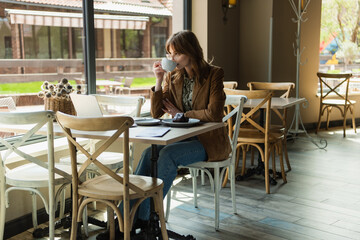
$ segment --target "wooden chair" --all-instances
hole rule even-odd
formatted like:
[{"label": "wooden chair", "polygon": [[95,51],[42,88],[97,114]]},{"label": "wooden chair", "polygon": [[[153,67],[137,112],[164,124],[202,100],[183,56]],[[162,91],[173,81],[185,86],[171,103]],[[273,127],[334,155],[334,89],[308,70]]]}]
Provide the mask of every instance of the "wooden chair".
[{"label": "wooden chair", "polygon": [[329,116],[334,106],[340,111],[343,118],[343,137],[346,137],[346,119],[348,111],[352,116],[352,125],[356,134],[356,126],[355,121],[354,106],[357,101],[350,100],[348,95],[349,91],[349,87],[350,79],[353,75],[351,73],[347,74],[332,74],[322,73],[318,72],[317,75],[319,79],[320,89],[320,106],[319,115],[316,132],[316,134],[319,130],[321,122],[321,118],[324,114],[326,109],[327,113],[326,128],[328,130],[330,117]]},{"label": "wooden chair", "polygon": [[[264,163],[265,169],[264,169],[266,193],[270,193],[270,187],[269,180],[270,182],[269,169],[269,157],[271,152],[277,151],[280,161],[281,171],[284,184],[287,182],[283,163],[282,143],[284,137],[284,133],[270,132],[270,120],[271,98],[273,94],[271,91],[265,90],[239,90],[223,89],[227,95],[243,95],[247,97],[249,102],[253,99],[262,99],[259,104],[247,112],[242,114],[241,125],[246,123],[252,126],[252,128],[241,128],[238,136],[237,153],[237,160],[234,168],[237,169],[239,157],[239,148],[242,148],[243,155],[242,170],[242,175],[245,171],[246,167],[246,162],[245,149],[249,146],[255,147],[259,151],[261,158]],[[263,105],[267,106],[264,110],[265,116],[264,126],[257,122],[255,117]],[[274,177],[276,177],[276,171],[274,161],[273,162],[273,167]]]},{"label": "wooden chair", "polygon": [[[230,175],[231,189],[233,212],[236,213],[235,172],[235,160],[236,154],[237,136],[239,132],[240,126],[240,122],[243,106],[246,100],[246,96],[241,96],[227,96],[225,106],[230,105],[236,107],[226,115],[223,119],[224,123],[229,122],[232,117],[236,115],[236,119],[232,134],[230,139],[232,150],[228,158],[221,161],[211,162],[200,162],[194,163],[190,165],[184,166],[179,166],[179,168],[189,168],[191,173],[193,182],[194,202],[194,206],[197,207],[197,176],[199,170],[204,171],[208,176],[210,180],[211,186],[214,193],[215,215],[215,230],[219,230],[220,204],[220,194],[222,178],[226,169],[229,168]],[[167,195],[167,201],[166,214],[168,218],[170,211],[171,191],[169,191]],[[209,170],[209,169],[213,169],[214,173],[214,178]]]},{"label": "wooden chair", "polygon": [[[68,115],[57,111],[56,118],[68,139],[71,157],[73,196],[71,239],[73,240],[77,239],[78,224],[81,220],[82,213],[87,204],[96,201],[104,203],[108,207],[109,211],[108,219],[110,223],[110,239],[114,239],[115,235],[114,228],[114,218],[113,213],[115,212],[119,220],[119,227],[120,231],[124,232],[124,239],[129,240],[135,214],[141,202],[150,197],[154,200],[155,210],[158,214],[160,219],[162,236],[164,240],[168,239],[165,222],[163,208],[163,184],[162,180],[149,177],[134,175],[129,175],[129,129],[134,122],[133,118],[124,116],[92,118],[84,118]],[[97,160],[97,157],[119,138],[121,134],[124,152],[123,165],[123,174],[117,174]],[[76,140],[72,134],[74,131],[80,132],[99,131],[116,131],[108,136],[103,136],[104,140],[103,144],[93,153],[89,152],[76,142]],[[90,164],[95,164],[98,168],[102,170],[103,174],[94,178],[83,181],[79,178],[83,175]],[[79,172],[77,169],[77,155],[76,151],[80,151],[87,156],[87,160],[82,164]],[[117,205],[123,200],[123,216]],[[137,199],[131,210],[129,202],[133,199]]]},{"label": "wooden chair", "polygon": [[[267,90],[274,91],[272,92],[281,98],[289,98],[290,96],[291,91],[295,88],[295,84],[290,82],[279,82],[275,83],[263,82],[250,82],[246,85],[248,86],[250,90]],[[272,131],[280,131],[284,133],[283,148],[285,159],[287,166],[287,168],[290,172],[291,168],[291,167],[288,155],[287,146],[287,138],[288,128],[286,120],[287,120],[287,108],[283,109],[282,111],[278,109],[274,108],[272,108],[272,110],[278,117],[281,121],[281,125],[277,125],[271,124],[270,129]],[[253,161],[253,153],[252,155],[252,163]]]},{"label": "wooden chair", "polygon": [[225,81],[223,82],[224,88],[235,89],[237,88],[238,84],[238,82],[232,81]]},{"label": "wooden chair", "polygon": [[[54,116],[52,111],[40,111],[38,112],[0,113],[0,124],[10,125],[16,127],[16,125],[25,125],[29,126],[29,131],[23,135],[19,135],[11,138],[0,138],[0,142],[5,150],[1,152],[0,159],[1,192],[0,227],[0,238],[2,239],[4,235],[5,216],[6,210],[9,206],[8,194],[13,190],[29,191],[32,196],[32,217],[34,229],[38,229],[37,214],[37,195],[43,202],[46,210],[49,215],[49,238],[54,240],[55,212],[57,203],[60,198],[60,193],[65,189],[66,185],[71,183],[71,167],[64,165],[54,165],[54,141],[53,124]],[[27,141],[43,126],[47,126],[47,161],[43,162],[33,154],[31,147],[25,146]],[[48,188],[48,197],[39,191],[40,188]],[[61,210],[65,206],[61,202]],[[55,186],[60,186],[56,192]]]}]

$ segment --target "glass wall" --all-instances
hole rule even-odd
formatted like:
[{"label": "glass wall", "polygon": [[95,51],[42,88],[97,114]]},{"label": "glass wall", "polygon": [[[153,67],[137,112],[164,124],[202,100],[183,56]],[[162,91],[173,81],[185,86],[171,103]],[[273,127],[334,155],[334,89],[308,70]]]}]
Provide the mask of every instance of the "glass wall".
[{"label": "glass wall", "polygon": [[[36,97],[27,103],[18,101],[16,105],[35,104],[44,105],[44,100],[35,96],[42,90],[42,85],[45,81],[56,84],[63,78],[67,78],[72,85],[85,84],[84,63],[84,41],[82,23],[78,26],[68,26],[67,19],[61,19],[60,23],[55,19],[43,21],[24,21],[26,23],[10,22],[15,20],[8,13],[5,17],[5,11],[0,11],[0,73],[2,77],[0,81],[0,95],[5,96],[13,93],[19,101],[19,94],[32,94]],[[147,92],[137,92],[136,88],[149,88],[156,82],[151,69],[152,63],[165,55],[165,42],[169,36],[171,27],[169,26],[171,15],[155,17],[140,13],[129,14],[120,12],[116,15],[112,13],[113,21],[111,26],[99,22],[95,22],[95,45],[90,47],[95,48],[96,66],[96,79],[117,82],[112,85],[107,82],[98,83],[97,92],[105,94],[126,94],[130,93],[147,95]],[[16,10],[28,11],[53,12],[52,17],[56,11],[74,14],[73,9],[58,8],[47,8],[37,5],[20,5],[16,5]],[[15,5],[4,3],[4,8],[12,9]],[[118,26],[115,21],[118,17],[125,17]],[[134,88],[134,91],[124,91],[129,87]],[[141,21],[142,27],[138,26]],[[95,14],[102,14],[96,12],[95,6]],[[81,14],[80,9],[77,13]],[[141,20],[137,19],[140,15]]]}]

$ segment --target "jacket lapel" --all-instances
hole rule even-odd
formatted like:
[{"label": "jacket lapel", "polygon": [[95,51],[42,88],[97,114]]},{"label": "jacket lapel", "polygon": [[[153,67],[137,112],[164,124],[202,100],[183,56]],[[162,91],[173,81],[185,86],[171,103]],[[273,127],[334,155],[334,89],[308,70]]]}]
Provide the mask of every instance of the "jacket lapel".
[{"label": "jacket lapel", "polygon": [[184,82],[183,76],[179,76],[172,81],[173,87],[174,98],[176,105],[179,109],[179,110],[184,111],[182,103],[182,98],[183,84],[183,80]]}]

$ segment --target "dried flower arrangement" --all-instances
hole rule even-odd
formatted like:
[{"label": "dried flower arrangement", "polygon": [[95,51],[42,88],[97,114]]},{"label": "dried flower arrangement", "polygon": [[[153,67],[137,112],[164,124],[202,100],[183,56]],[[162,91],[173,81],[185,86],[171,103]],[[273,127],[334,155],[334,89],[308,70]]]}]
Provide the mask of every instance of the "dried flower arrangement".
[{"label": "dried flower arrangement", "polygon": [[[72,86],[66,78],[63,78],[57,85],[51,84],[47,81],[44,82],[41,87],[42,91],[38,92],[38,97],[43,98],[45,105],[45,110],[53,110],[54,112],[59,111],[72,115],[76,115],[76,113],[70,97],[71,93],[75,92],[74,88]],[[81,94],[81,85],[77,85],[76,89],[76,94]]]}]

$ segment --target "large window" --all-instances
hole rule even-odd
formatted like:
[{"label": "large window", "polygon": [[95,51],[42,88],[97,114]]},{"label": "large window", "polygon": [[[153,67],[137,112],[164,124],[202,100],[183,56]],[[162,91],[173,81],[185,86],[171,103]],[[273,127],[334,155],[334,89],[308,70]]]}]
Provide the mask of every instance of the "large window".
[{"label": "large window", "polygon": [[360,23],[358,20],[360,17],[360,2],[357,0],[322,0],[321,28],[320,51],[320,67],[319,71],[331,73],[350,72],[352,73],[354,77],[350,82],[350,92],[360,92],[360,50],[359,45],[360,33]]},{"label": "large window", "polygon": [[[75,12],[76,6],[75,1],[68,1],[69,6],[56,7],[38,4],[17,5],[15,10],[13,5],[4,3],[5,12],[0,12],[0,73],[2,77],[0,81],[0,95],[16,94],[16,99],[20,99],[19,95],[26,93],[34,95],[33,99],[26,103],[19,100],[17,104],[43,104],[42,99],[37,98],[36,94],[41,90],[41,85],[46,81],[56,84],[63,78],[67,78],[71,84],[86,84],[84,70],[84,46],[82,8]],[[108,9],[109,15],[97,11],[97,2],[94,2],[95,43],[89,48],[95,50],[96,66],[96,79],[112,81],[121,79],[134,78],[132,87],[143,88],[149,88],[155,81],[151,68],[154,61],[165,56],[165,41],[170,35],[172,12],[165,6],[159,10],[159,3],[147,3],[149,11],[131,13],[127,12],[116,12],[113,7]],[[115,88],[108,84],[102,85],[97,86],[98,93],[115,94]],[[118,93],[129,92],[131,91],[116,91]],[[70,6],[74,2],[74,7]]]}]

